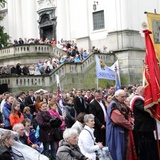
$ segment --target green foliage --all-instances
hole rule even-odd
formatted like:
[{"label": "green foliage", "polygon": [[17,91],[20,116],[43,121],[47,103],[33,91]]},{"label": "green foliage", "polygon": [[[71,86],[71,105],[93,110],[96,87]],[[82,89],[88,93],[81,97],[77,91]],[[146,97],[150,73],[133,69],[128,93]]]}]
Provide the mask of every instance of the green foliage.
[{"label": "green foliage", "polygon": [[[0,6],[3,7],[3,4],[7,2],[4,0],[0,0]],[[2,21],[4,17],[0,16],[0,21]]]},{"label": "green foliage", "polygon": [[98,85],[98,86],[102,88],[106,88],[106,86],[111,85],[115,85],[115,81],[113,80],[99,79],[98,82],[99,80]]},{"label": "green foliage", "polygon": [[[0,49],[2,49],[2,48],[7,46],[8,44],[8,42],[7,42],[10,37],[9,36],[7,33],[4,33],[4,27],[2,26],[0,26]],[[2,3],[6,3],[6,1],[4,0],[0,0],[0,5],[2,5]],[[4,18],[0,16],[0,21],[4,20],[2,19]]]},{"label": "green foliage", "polygon": [[2,49],[2,48],[7,46],[8,44],[7,40],[9,39],[9,35],[6,33],[4,33],[4,27],[2,26],[0,26],[0,49]]},{"label": "green foliage", "polygon": [[128,79],[127,76],[121,76],[121,85],[126,85],[128,83]]}]

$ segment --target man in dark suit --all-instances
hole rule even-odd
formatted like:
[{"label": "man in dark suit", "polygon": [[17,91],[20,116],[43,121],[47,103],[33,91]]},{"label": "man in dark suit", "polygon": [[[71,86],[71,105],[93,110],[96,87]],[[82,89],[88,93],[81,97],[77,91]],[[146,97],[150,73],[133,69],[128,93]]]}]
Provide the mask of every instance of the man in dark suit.
[{"label": "man in dark suit", "polygon": [[35,104],[34,106],[35,102],[34,92],[31,88],[28,92],[28,96],[26,96],[25,101],[26,106],[30,107],[30,110],[31,114],[36,115],[35,111],[36,113]]},{"label": "man in dark suit", "polygon": [[84,98],[82,96],[82,91],[81,90],[77,90],[76,95],[76,97],[74,99],[74,105],[77,115],[82,112],[88,113],[87,112],[87,110]]},{"label": "man in dark suit", "polygon": [[23,114],[23,110],[26,105],[25,104],[25,92],[20,92],[17,98],[18,102],[20,102],[20,109]]},{"label": "man in dark suit", "polygon": [[149,113],[144,110],[144,88],[143,86],[139,86],[137,89],[136,93],[137,95],[133,97],[133,98],[131,101],[131,105],[134,115],[134,128],[133,132],[134,134],[134,138],[137,154],[140,159],[141,160],[150,160],[150,159],[154,160],[158,160],[158,153],[156,141],[154,136],[154,132],[153,132],[156,128],[156,123],[155,119],[152,118]]},{"label": "man in dark suit", "polygon": [[106,109],[105,102],[102,100],[103,96],[102,91],[100,90],[96,90],[94,94],[95,98],[95,99],[90,102],[89,107],[89,112],[95,116],[95,130],[94,134],[96,138],[96,142],[103,142],[103,145],[107,144],[104,142],[106,142],[105,138],[106,134]]}]

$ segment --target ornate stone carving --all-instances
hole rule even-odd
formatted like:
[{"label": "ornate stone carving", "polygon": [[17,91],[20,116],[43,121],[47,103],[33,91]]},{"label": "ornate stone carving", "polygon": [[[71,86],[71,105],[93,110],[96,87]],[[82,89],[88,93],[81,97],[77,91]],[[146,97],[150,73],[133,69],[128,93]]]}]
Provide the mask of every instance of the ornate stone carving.
[{"label": "ornate stone carving", "polygon": [[3,8],[7,8],[6,7],[5,3],[0,3],[0,8],[5,9]]},{"label": "ornate stone carving", "polygon": [[38,10],[45,8],[54,7],[56,7],[56,0],[39,0],[37,1],[38,5]]},{"label": "ornate stone carving", "polygon": [[8,13],[8,10],[6,9],[4,10],[0,10],[0,15],[1,17],[5,17]]}]

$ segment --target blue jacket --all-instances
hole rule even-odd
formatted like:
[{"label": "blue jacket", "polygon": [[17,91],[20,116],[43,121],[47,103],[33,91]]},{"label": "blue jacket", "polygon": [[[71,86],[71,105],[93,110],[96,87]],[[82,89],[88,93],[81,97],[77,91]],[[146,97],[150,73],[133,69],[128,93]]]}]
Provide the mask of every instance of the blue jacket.
[{"label": "blue jacket", "polygon": [[10,123],[9,118],[11,111],[12,110],[10,110],[5,106],[9,104],[5,103],[5,104],[2,111],[4,118],[4,122],[5,126],[3,127],[10,127],[11,126]]},{"label": "blue jacket", "polygon": [[32,144],[36,144],[40,146],[41,143],[39,142],[35,136],[35,131],[31,129],[29,135],[28,139],[28,143],[29,145]]},{"label": "blue jacket", "polygon": [[79,57],[75,57],[74,60],[75,64],[76,63],[80,62],[80,58]]}]

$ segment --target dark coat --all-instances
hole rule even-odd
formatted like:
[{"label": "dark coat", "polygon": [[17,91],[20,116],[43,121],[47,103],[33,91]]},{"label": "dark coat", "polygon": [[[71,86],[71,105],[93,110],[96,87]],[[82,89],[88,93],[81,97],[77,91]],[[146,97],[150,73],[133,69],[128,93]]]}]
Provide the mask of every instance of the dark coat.
[{"label": "dark coat", "polygon": [[27,66],[24,66],[22,70],[24,75],[28,75],[29,74],[29,70]]},{"label": "dark coat", "polygon": [[154,119],[151,117],[149,113],[144,110],[144,101],[140,99],[137,99],[134,103],[133,111],[135,120],[134,122],[135,126],[134,127],[134,131],[142,132],[146,132],[151,131],[151,132],[155,130],[156,123]]},{"label": "dark coat", "polygon": [[17,64],[16,66],[17,74],[20,75],[21,75],[22,70],[21,69],[20,64]]},{"label": "dark coat", "polygon": [[65,120],[66,126],[67,128],[71,128],[71,126],[75,123],[76,113],[76,112],[73,105],[67,104],[65,107],[66,112],[66,116]]},{"label": "dark coat", "polygon": [[157,144],[154,135],[153,130],[155,130],[156,122],[150,115],[149,113],[144,110],[144,102],[142,99],[139,99],[135,100],[133,108],[134,117],[135,121],[134,122],[134,129],[133,133],[134,137],[135,145],[138,156],[141,160],[158,160],[158,155]]},{"label": "dark coat", "polygon": [[11,74],[17,74],[17,69],[14,67],[12,67],[11,70]]},{"label": "dark coat", "polygon": [[40,133],[39,141],[42,142],[47,142],[52,141],[54,140],[53,136],[54,132],[52,126],[51,128],[50,120],[52,119],[49,112],[47,111],[43,112],[41,111],[37,114],[36,119],[36,120],[40,128],[39,135]]},{"label": "dark coat", "polygon": [[[94,134],[96,138],[96,142],[103,142],[103,145],[105,145],[106,129],[101,129],[102,125],[105,125],[106,127],[105,116],[104,118],[104,113],[101,106],[100,105],[97,101],[97,100],[94,99],[89,105],[89,112],[95,116],[95,130]],[[105,105],[105,103],[103,100],[102,102],[103,104],[106,109]]]},{"label": "dark coat", "polygon": [[0,123],[3,123],[3,115],[0,111]]},{"label": "dark coat", "polygon": [[1,146],[0,144],[0,160],[12,160],[11,152],[11,148],[6,148],[5,146]]},{"label": "dark coat", "polygon": [[79,97],[77,95],[74,99],[74,106],[77,113],[77,115],[82,112],[85,112],[86,114],[87,111],[85,107],[85,100],[84,100],[82,96],[81,98],[82,102],[81,102]]},{"label": "dark coat", "polygon": [[26,96],[28,97],[25,97],[25,102],[26,106],[30,107],[30,111],[32,115],[36,110],[35,107],[33,103],[35,101],[35,97],[33,97],[33,102],[30,96]]},{"label": "dark coat", "polygon": [[20,101],[20,109],[23,114],[23,110],[26,105],[25,106],[25,102],[18,98],[19,99],[17,99],[19,103]]}]

